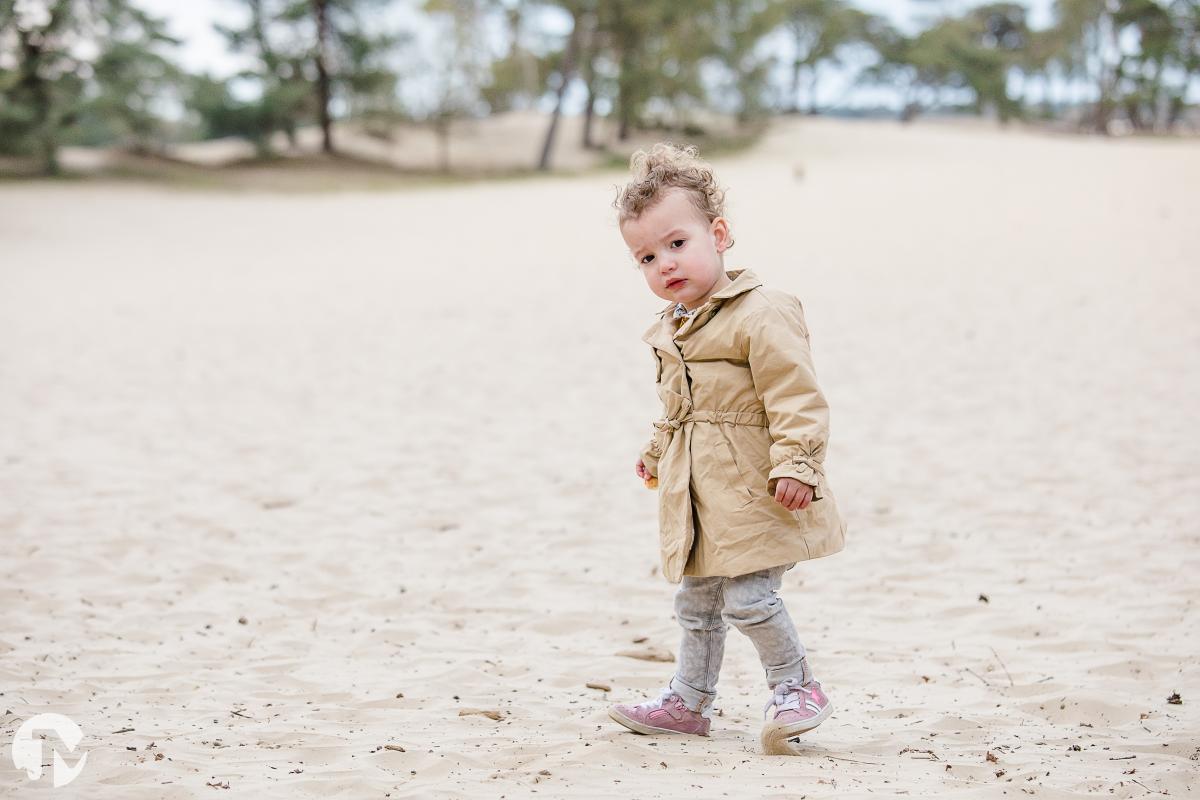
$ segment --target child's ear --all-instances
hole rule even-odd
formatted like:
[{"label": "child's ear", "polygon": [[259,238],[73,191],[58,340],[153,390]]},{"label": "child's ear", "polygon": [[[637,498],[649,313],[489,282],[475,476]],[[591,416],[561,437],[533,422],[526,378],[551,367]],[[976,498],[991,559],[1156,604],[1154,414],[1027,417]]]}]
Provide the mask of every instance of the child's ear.
[{"label": "child's ear", "polygon": [[710,224],[710,230],[714,238],[715,245],[718,252],[722,253],[730,246],[731,240],[729,222],[723,217],[715,217]]}]

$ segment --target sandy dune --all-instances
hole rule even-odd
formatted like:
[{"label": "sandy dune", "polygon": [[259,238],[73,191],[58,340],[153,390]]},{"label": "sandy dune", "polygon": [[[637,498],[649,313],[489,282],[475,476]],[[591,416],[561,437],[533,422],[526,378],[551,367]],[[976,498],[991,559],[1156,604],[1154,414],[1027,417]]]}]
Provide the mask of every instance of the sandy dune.
[{"label": "sandy dune", "polygon": [[[338,153],[369,165],[389,165],[405,172],[431,173],[447,165],[455,174],[482,176],[529,172],[538,165],[550,118],[544,112],[514,111],[479,119],[454,120],[444,141],[430,126],[416,123],[395,123],[382,138],[357,124],[335,124],[334,137]],[[604,149],[583,147],[584,122],[581,116],[562,117],[552,148],[552,167],[559,172],[579,172],[601,167],[609,158],[608,152],[631,152],[639,146],[651,146],[658,138],[651,132],[637,132],[627,143],[617,141],[617,126],[606,117],[595,118],[591,140]],[[256,153],[254,145],[238,137],[170,145],[164,154],[176,161],[203,167],[225,167],[241,163],[238,171],[270,169],[280,166],[277,162],[253,163]],[[67,147],[60,154],[65,169],[84,174],[146,166],[122,148]],[[299,129],[294,144],[282,133],[271,138],[272,151],[283,161],[302,162],[321,153],[322,137],[320,129],[314,126]],[[731,117],[695,112],[688,117],[710,135],[730,140],[738,136],[736,123]],[[354,166],[343,162],[343,170]]]},{"label": "sandy dune", "polygon": [[[614,655],[637,644],[676,650],[670,585],[657,576],[653,496],[633,477],[632,460],[655,414],[650,356],[638,337],[659,305],[625,257],[607,206],[620,173],[390,193],[282,195],[195,193],[132,186],[8,184],[0,192],[0,792],[13,797],[672,797],[1135,797],[1200,793],[1200,434],[1199,147],[1191,142],[1081,140],[949,127],[807,122],[783,125],[752,153],[720,161],[738,241],[729,261],[805,299],[819,372],[834,409],[829,475],[851,525],[846,552],[789,572],[784,593],[838,712],[789,759],[755,753],[765,689],[751,644],[732,631],[711,740],[646,739],[618,730],[603,713],[609,702],[642,697],[667,681],[672,666]],[[28,782],[7,755],[20,720],[47,710],[67,714],[82,726],[89,763],[70,787]]]}]

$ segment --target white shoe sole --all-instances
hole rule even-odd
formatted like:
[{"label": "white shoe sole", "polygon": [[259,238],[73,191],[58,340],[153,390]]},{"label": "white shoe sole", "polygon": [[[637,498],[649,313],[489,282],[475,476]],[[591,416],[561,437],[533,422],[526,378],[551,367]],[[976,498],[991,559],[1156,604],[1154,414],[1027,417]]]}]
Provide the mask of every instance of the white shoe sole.
[{"label": "white shoe sole", "polygon": [[830,702],[815,717],[801,722],[779,725],[772,722],[765,723],[761,735],[761,742],[764,753],[768,755],[791,755],[797,753],[796,747],[790,743],[790,739],[814,729],[830,717],[833,711],[833,706]]}]

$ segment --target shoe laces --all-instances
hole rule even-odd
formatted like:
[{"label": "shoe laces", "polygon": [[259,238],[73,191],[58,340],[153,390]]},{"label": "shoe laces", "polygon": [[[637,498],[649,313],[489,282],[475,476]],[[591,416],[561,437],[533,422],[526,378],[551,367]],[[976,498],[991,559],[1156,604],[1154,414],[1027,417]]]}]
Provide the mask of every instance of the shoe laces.
[{"label": "shoe laces", "polygon": [[662,708],[668,699],[678,694],[673,689],[667,687],[660,690],[660,695],[656,698],[650,699],[638,704],[637,707],[645,709]]},{"label": "shoe laces", "polygon": [[[673,697],[677,697],[684,709],[690,711],[687,705],[674,689],[667,687],[660,690],[659,696],[639,703],[636,707],[644,709],[656,709],[663,708],[667,701]],[[702,705],[698,713],[705,718],[711,718],[712,712],[712,704],[709,702]]]},{"label": "shoe laces", "polygon": [[[791,710],[798,710],[805,701],[805,695],[811,691],[795,677],[790,677],[777,684],[774,688],[773,695],[764,708],[764,715],[773,705],[777,711]],[[813,682],[814,687],[820,685]]]}]

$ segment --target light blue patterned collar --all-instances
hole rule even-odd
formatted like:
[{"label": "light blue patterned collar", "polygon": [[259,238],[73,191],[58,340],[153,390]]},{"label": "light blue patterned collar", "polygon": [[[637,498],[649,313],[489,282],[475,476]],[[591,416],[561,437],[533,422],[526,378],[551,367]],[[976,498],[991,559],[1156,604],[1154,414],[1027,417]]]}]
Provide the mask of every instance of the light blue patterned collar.
[{"label": "light blue patterned collar", "polygon": [[682,303],[677,303],[673,311],[673,318],[677,319],[680,318],[689,318],[694,316],[699,311],[699,307],[690,311],[688,311]]}]

